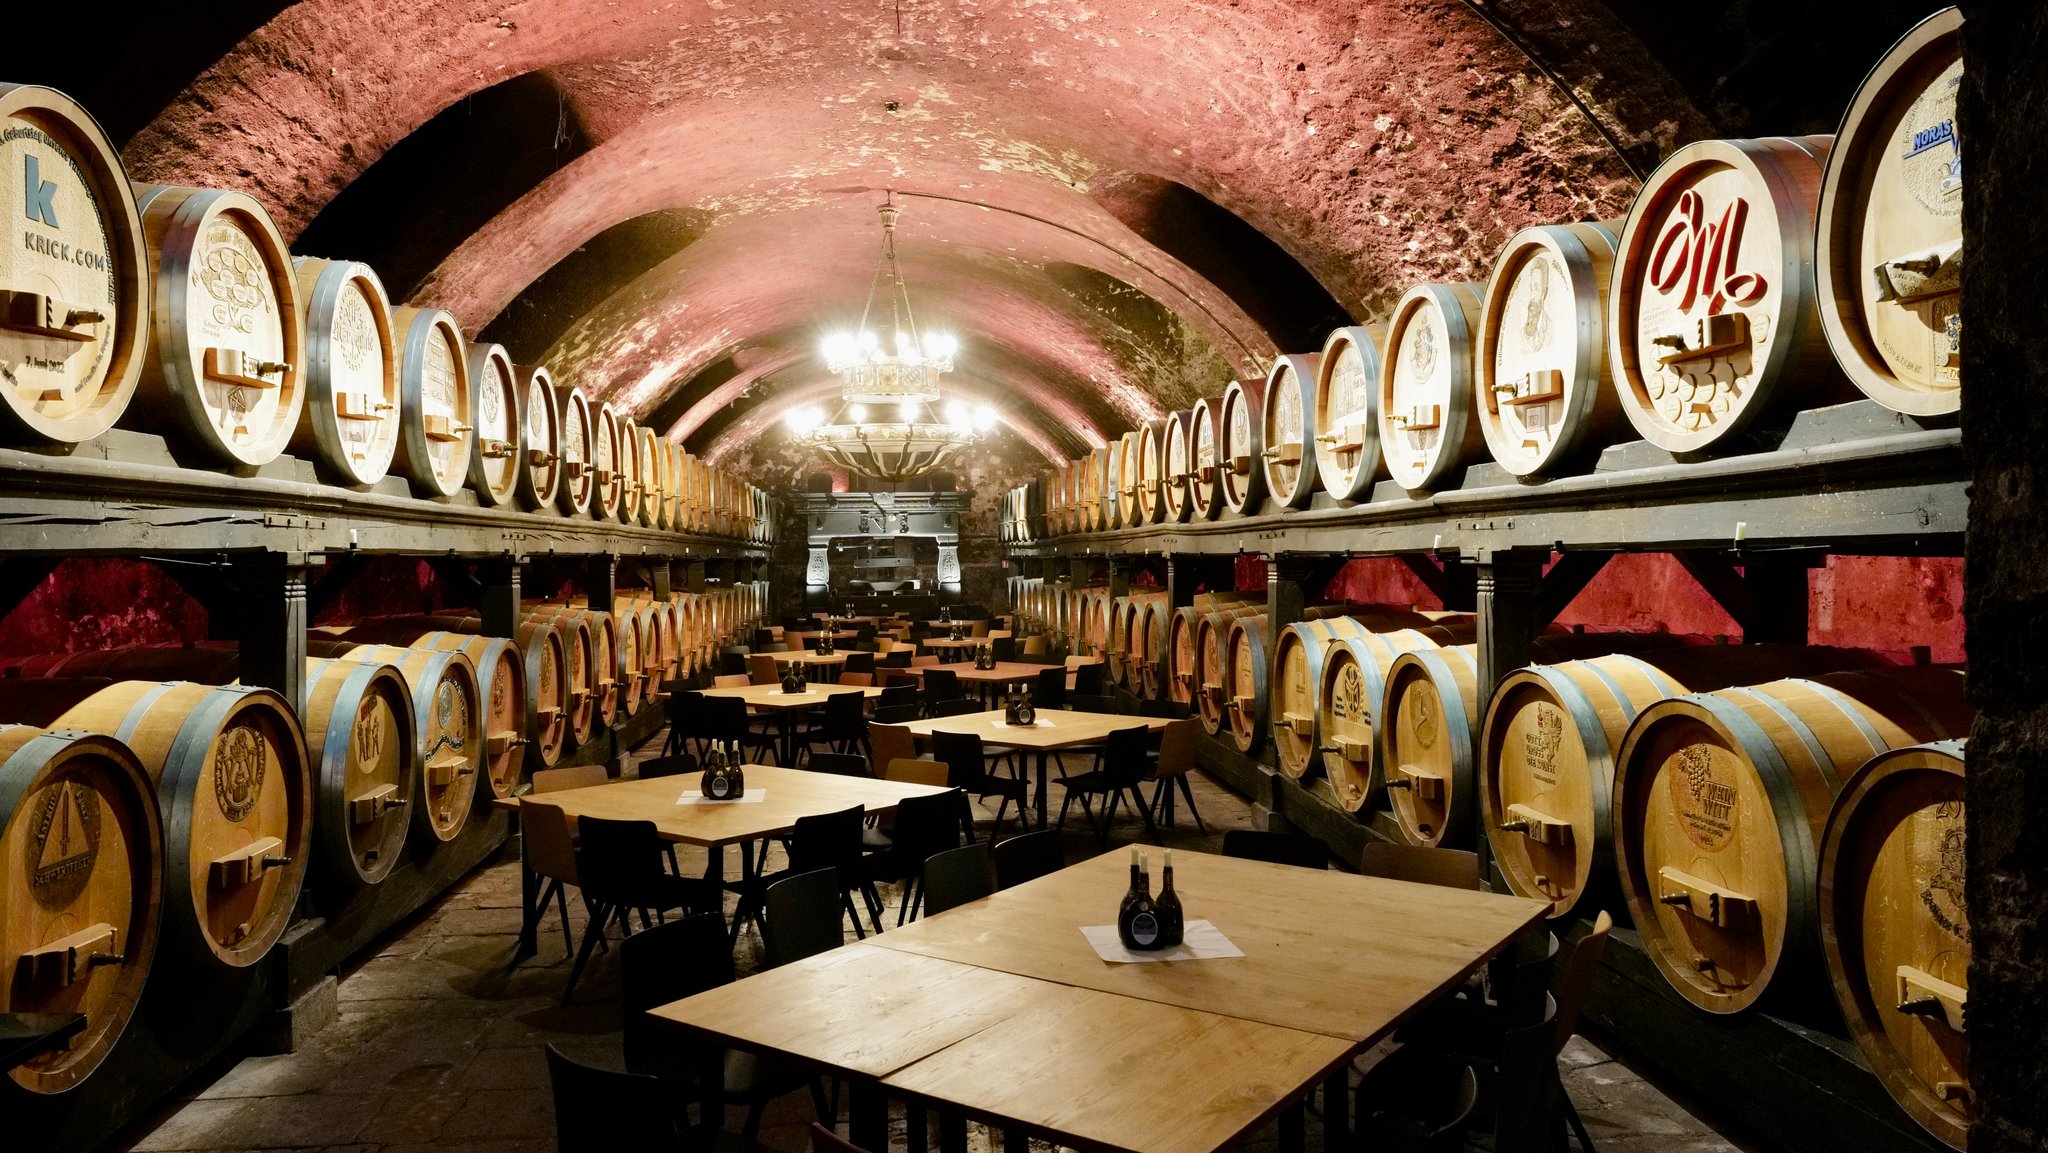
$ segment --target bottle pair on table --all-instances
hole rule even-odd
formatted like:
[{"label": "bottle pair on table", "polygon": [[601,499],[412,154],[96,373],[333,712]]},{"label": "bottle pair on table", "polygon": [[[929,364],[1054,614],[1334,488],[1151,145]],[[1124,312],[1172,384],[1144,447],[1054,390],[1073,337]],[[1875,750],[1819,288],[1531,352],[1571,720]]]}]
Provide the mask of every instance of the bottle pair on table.
[{"label": "bottle pair on table", "polygon": [[1130,886],[1121,904],[1117,922],[1120,939],[1126,948],[1136,951],[1157,951],[1179,946],[1183,940],[1184,921],[1181,903],[1174,889],[1171,849],[1163,851],[1163,887],[1156,901],[1151,895],[1147,859],[1140,850],[1133,848]]},{"label": "bottle pair on table", "polygon": [[741,759],[736,748],[728,744],[713,744],[706,758],[706,763],[700,778],[702,793],[706,798],[720,800],[736,798],[744,794],[744,780]]}]

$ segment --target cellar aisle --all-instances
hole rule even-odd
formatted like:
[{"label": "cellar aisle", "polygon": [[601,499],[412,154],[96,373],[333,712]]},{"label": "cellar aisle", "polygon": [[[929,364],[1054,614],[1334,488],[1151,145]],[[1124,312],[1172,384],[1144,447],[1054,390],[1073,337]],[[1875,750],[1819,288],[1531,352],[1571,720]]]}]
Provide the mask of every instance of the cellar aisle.
[{"label": "cellar aisle", "polygon": [[[620,1036],[616,951],[595,955],[569,1007],[558,1004],[567,966],[559,924],[552,912],[541,929],[540,955],[508,971],[519,922],[519,869],[509,850],[455,886],[342,976],[339,1019],[297,1053],[227,1062],[126,1130],[110,1148],[135,1153],[211,1150],[321,1149],[341,1153],[551,1153],[555,1145],[543,1045],[553,1042],[575,1057],[618,1068]],[[1569,1044],[1561,1066],[1568,1089],[1601,1153],[1729,1153],[1754,1147],[1711,1126],[1610,1054],[1611,1041],[1581,1037]],[[1209,836],[1197,836],[1184,815],[1167,843],[1186,850],[1216,852],[1227,829],[1253,827],[1246,801],[1197,773],[1192,780]],[[812,1106],[799,1092],[773,1103],[762,1128],[761,1144],[784,1153],[805,1151]],[[1069,860],[1093,852],[1092,839],[1078,821],[1066,831]],[[741,938],[739,960],[749,967],[761,944],[751,928]],[[1271,1153],[1276,1143],[1270,1129],[1243,1147],[1251,1153]],[[1142,833],[1141,824],[1121,821],[1114,841],[1125,845]],[[970,1126],[973,1153],[989,1153],[987,1133]],[[683,849],[684,869],[702,869],[702,850]],[[995,811],[992,803],[978,811],[979,830],[986,835]],[[1309,1117],[1310,1148],[1321,1148],[1315,1116]],[[572,919],[580,938],[584,912],[572,902]],[[731,1109],[727,1124],[737,1127],[741,1110]]]}]

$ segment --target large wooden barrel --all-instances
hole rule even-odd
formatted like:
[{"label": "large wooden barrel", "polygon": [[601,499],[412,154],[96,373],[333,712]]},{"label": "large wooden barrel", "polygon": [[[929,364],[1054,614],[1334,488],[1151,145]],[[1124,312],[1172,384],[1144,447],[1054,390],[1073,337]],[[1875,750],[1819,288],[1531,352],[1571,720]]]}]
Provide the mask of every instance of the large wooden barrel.
[{"label": "large wooden barrel", "polygon": [[11,429],[41,440],[76,444],[102,434],[123,415],[136,389],[148,348],[152,293],[140,213],[117,151],[90,113],[62,93],[36,86],[0,84],[0,213],[22,237],[0,269],[0,362],[9,386],[0,389],[0,415]]},{"label": "large wooden barrel", "polygon": [[1190,605],[1173,609],[1167,625],[1165,683],[1167,700],[1194,707],[1200,689],[1198,634],[1203,617],[1214,614],[1233,616],[1266,611],[1266,605],[1234,600],[1211,608]]},{"label": "large wooden barrel", "polygon": [[1470,640],[1474,628],[1468,620],[1449,625],[1406,628],[1331,638],[1326,645],[1316,700],[1315,738],[1325,774],[1341,807],[1355,814],[1378,800],[1386,782],[1378,752],[1378,719],[1384,698],[1386,673],[1402,654]]},{"label": "large wooden barrel", "polygon": [[1143,469],[1141,458],[1144,437],[1140,430],[1122,433],[1117,442],[1117,506],[1116,521],[1119,526],[1129,528],[1145,524],[1143,503],[1140,498]]},{"label": "large wooden barrel", "polygon": [[350,487],[374,484],[388,473],[400,438],[400,389],[390,307],[383,285],[368,264],[299,256],[293,260],[305,333],[305,370],[300,379],[306,392],[299,425],[288,445],[294,454],[313,461],[324,478]]},{"label": "large wooden barrel", "polygon": [[467,372],[471,383],[472,409],[469,421],[474,430],[475,445],[468,468],[468,484],[480,504],[486,507],[511,504],[520,483],[525,439],[521,426],[519,396],[514,366],[502,345],[480,342],[467,346]]},{"label": "large wooden barrel", "polygon": [[406,839],[410,804],[417,788],[418,767],[415,720],[410,690],[401,672],[387,664],[310,658],[306,667],[304,721],[312,736],[308,745],[316,781],[315,846],[320,866],[320,883],[330,892],[346,892],[381,882],[397,864]]},{"label": "large wooden barrel", "polygon": [[664,530],[677,530],[675,519],[679,498],[680,479],[678,472],[680,457],[679,446],[649,429],[657,465],[658,496],[655,506],[655,527]]},{"label": "large wooden barrel", "polygon": [[1340,502],[1369,500],[1375,481],[1384,474],[1381,459],[1378,406],[1381,349],[1387,337],[1383,326],[1347,326],[1334,329],[1326,340],[1317,370],[1314,407],[1316,476],[1323,489]]},{"label": "large wooden barrel", "polygon": [[1133,590],[1130,594],[1113,600],[1109,639],[1109,662],[1111,675],[1115,682],[1136,693],[1142,693],[1145,682],[1142,673],[1143,663],[1158,646],[1149,644],[1150,609],[1155,605],[1165,608],[1168,596],[1164,590]]},{"label": "large wooden barrel", "polygon": [[623,524],[637,524],[642,494],[639,439],[637,422],[622,410],[615,410],[615,452],[620,483],[620,499],[617,518]]},{"label": "large wooden barrel", "polygon": [[1411,493],[1434,491],[1455,481],[1459,470],[1483,452],[1484,438],[1474,414],[1473,388],[1476,350],[1482,316],[1479,286],[1463,283],[1415,284],[1399,299],[1387,327],[1387,347],[1381,361],[1377,392],[1381,455],[1390,477]]},{"label": "large wooden barrel", "polygon": [[1494,858],[1514,893],[1552,902],[1555,915],[1569,913],[1591,889],[1605,896],[1615,874],[1610,819],[1616,748],[1642,709],[1663,698],[1792,676],[1811,676],[1870,665],[1874,658],[1857,650],[1812,646],[1762,645],[1713,645],[1596,657],[1522,668],[1503,678],[1489,701],[1479,731],[1479,788],[1482,819]]},{"label": "large wooden barrel", "polygon": [[1740,447],[1726,442],[1767,416],[1775,422],[1795,410],[1853,397],[1817,328],[1813,255],[1814,212],[1830,137],[1698,141],[1678,149],[1650,175],[1634,202],[1619,240],[1607,321],[1610,375],[1628,419],[1645,439],[1676,454]]},{"label": "large wooden barrel", "polygon": [[1836,360],[1859,390],[1890,409],[1915,415],[1946,415],[1961,408],[1960,321],[1962,170],[1954,107],[1962,79],[1961,10],[1949,7],[1927,18],[1893,47],[1860,86],[1844,117],[1827,162],[1820,194],[1814,254],[1819,318]]},{"label": "large wooden barrel", "polygon": [[1162,424],[1158,435],[1159,455],[1158,519],[1165,522],[1185,522],[1193,511],[1189,491],[1191,464],[1189,444],[1193,415],[1190,409],[1170,412]]},{"label": "large wooden barrel", "polygon": [[1140,524],[1158,523],[1164,516],[1164,453],[1167,424],[1165,420],[1150,421],[1140,430],[1138,452],[1137,520]]},{"label": "large wooden barrel", "polygon": [[636,450],[635,461],[638,472],[640,500],[636,515],[637,523],[645,527],[661,527],[665,522],[664,508],[666,495],[664,459],[666,442],[659,439],[652,428],[635,424]]},{"label": "large wooden barrel", "polygon": [[557,508],[570,517],[590,517],[593,513],[597,486],[595,452],[598,441],[594,414],[581,390],[574,386],[554,388],[560,425],[560,453],[561,479],[557,494]]},{"label": "large wooden barrel", "polygon": [[1173,610],[1164,596],[1141,603],[1135,610],[1130,624],[1127,657],[1133,682],[1132,691],[1144,699],[1162,699],[1165,695],[1168,632]]},{"label": "large wooden barrel", "polygon": [[[581,629],[581,641],[588,670],[587,686],[592,714],[590,724],[592,729],[612,726],[618,711],[620,687],[618,677],[616,625],[610,616],[578,606],[530,602],[524,606],[527,618],[550,621],[562,626],[565,619],[574,621]],[[572,652],[572,684],[575,676],[573,667],[577,662]],[[578,744],[587,738],[585,734],[577,733]],[[572,650],[576,642],[572,637]]]},{"label": "large wooden barrel", "polygon": [[1514,235],[1499,255],[1486,288],[1477,361],[1477,418],[1492,458],[1517,478],[1535,480],[1587,470],[1600,449],[1623,438],[1629,429],[1607,375],[1606,307],[1619,221],[1531,227]]},{"label": "large wooden barrel", "polygon": [[517,400],[517,417],[522,446],[516,474],[517,495],[522,506],[535,511],[555,511],[563,471],[562,448],[562,420],[551,379],[545,368],[537,366],[514,366],[514,395]]},{"label": "large wooden barrel", "polygon": [[294,709],[274,691],[252,687],[83,678],[12,682],[0,697],[0,720],[18,720],[51,728],[107,734],[126,744],[152,778],[164,832],[164,940],[167,960],[198,969],[247,967],[261,961],[286,927],[307,870],[312,817],[311,783],[306,742]]},{"label": "large wooden barrel", "polygon": [[451,841],[461,833],[474,806],[479,772],[488,759],[477,666],[461,651],[374,644],[361,645],[309,643],[309,651],[320,646],[323,655],[351,661],[392,666],[404,676],[409,687],[415,719],[415,747],[421,790],[414,800],[411,825],[416,841],[429,845]]},{"label": "large wooden barrel", "polygon": [[[513,640],[518,656],[525,695],[523,716],[518,729],[525,737],[524,762],[529,771],[553,767],[561,758],[573,719],[572,696],[579,681],[571,668],[570,626],[524,616],[515,624]],[[484,632],[482,618],[474,615],[448,614],[408,619],[413,627],[477,636]],[[587,715],[587,690],[583,701]]]},{"label": "large wooden barrel", "polygon": [[11,979],[0,985],[0,1013],[83,1013],[85,1028],[70,1042],[9,1071],[14,1083],[35,1094],[57,1094],[73,1088],[93,1072],[117,1042],[135,1009],[155,957],[164,893],[164,833],[150,778],[134,754],[112,736],[0,724],[0,859],[8,863],[6,883],[0,885],[0,959]]},{"label": "large wooden barrel", "polygon": [[1911,746],[1878,754],[1847,781],[1837,797],[1821,841],[1818,875],[1820,932],[1831,985],[1852,1034],[1879,1078],[1909,1115],[1945,1144],[1962,1151],[1976,1113],[1969,1075],[1966,1013],[1971,949],[1966,893],[1964,747],[1960,741]]},{"label": "large wooden barrel", "polygon": [[1220,736],[1227,726],[1230,709],[1226,651],[1232,623],[1240,617],[1264,616],[1267,606],[1247,604],[1200,616],[1194,632],[1193,693],[1197,716],[1206,732],[1213,736]]},{"label": "large wooden barrel", "polygon": [[603,614],[611,623],[614,637],[613,654],[614,660],[613,675],[618,688],[618,715],[627,719],[637,714],[652,691],[643,654],[646,622],[639,613],[615,599],[613,611]]},{"label": "large wooden barrel", "polygon": [[1250,615],[1230,619],[1222,645],[1221,710],[1228,734],[1241,752],[1250,753],[1258,748],[1265,736],[1269,705],[1267,689],[1272,646],[1267,616]]},{"label": "large wooden barrel", "polygon": [[1124,524],[1123,515],[1122,487],[1125,452],[1126,448],[1124,440],[1121,436],[1104,449],[1100,526],[1105,531],[1121,528]]},{"label": "large wooden barrel", "polygon": [[1619,747],[1612,820],[1622,892],[1650,958],[1681,996],[1710,1013],[1734,1013],[1752,1006],[1782,974],[1794,996],[1817,992],[1798,983],[1821,976],[1816,852],[1835,793],[1856,767],[1887,748],[1966,735],[1974,711],[1964,701],[1962,669],[1917,667],[1860,670],[1661,700],[1644,709]]},{"label": "large wooden barrel", "polygon": [[261,205],[245,193],[143,184],[136,189],[153,285],[150,345],[127,425],[168,433],[214,463],[259,466],[281,454],[297,428],[304,400],[305,330],[296,275],[285,242]]},{"label": "large wooden barrel", "polygon": [[624,483],[619,452],[619,429],[616,411],[606,402],[596,405],[593,418],[590,457],[596,487],[592,505],[592,516],[601,521],[617,520],[623,496]]},{"label": "large wooden barrel", "polygon": [[1265,383],[1261,436],[1261,459],[1266,489],[1277,504],[1289,507],[1307,507],[1317,487],[1316,437],[1318,432],[1315,391],[1320,372],[1320,353],[1276,356]]},{"label": "large wooden barrel", "polygon": [[1300,778],[1319,769],[1318,700],[1326,657],[1336,641],[1376,632],[1470,623],[1470,614],[1447,612],[1422,612],[1399,606],[1363,605],[1352,607],[1343,615],[1306,620],[1284,627],[1275,643],[1269,706],[1278,768],[1290,777]]},{"label": "large wooden barrel", "polygon": [[1242,516],[1256,514],[1265,500],[1266,492],[1263,458],[1263,415],[1265,380],[1237,380],[1228,386],[1221,400],[1217,418],[1218,441],[1216,458],[1223,503],[1231,513]]},{"label": "large wooden barrel", "polygon": [[512,796],[522,782],[529,735],[528,718],[535,708],[527,682],[527,647],[504,638],[480,635],[461,629],[436,629],[413,618],[384,621],[370,621],[347,628],[341,639],[352,643],[386,645],[402,648],[461,652],[474,666],[481,709],[479,716],[485,779],[494,797]]},{"label": "large wooden barrel", "polygon": [[1191,411],[1189,490],[1192,520],[1215,520],[1224,511],[1221,416],[1223,401],[1218,397],[1199,400]]},{"label": "large wooden barrel", "polygon": [[470,419],[473,408],[464,337],[453,315],[442,310],[399,307],[392,312],[400,350],[401,428],[398,464],[417,496],[440,498],[454,495],[468,480],[470,459],[476,449],[476,431]]}]

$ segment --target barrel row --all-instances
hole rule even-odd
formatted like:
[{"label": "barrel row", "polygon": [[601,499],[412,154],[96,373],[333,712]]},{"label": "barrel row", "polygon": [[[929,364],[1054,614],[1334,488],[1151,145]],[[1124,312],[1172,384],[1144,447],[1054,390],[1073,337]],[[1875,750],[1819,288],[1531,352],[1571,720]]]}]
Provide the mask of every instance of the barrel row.
[{"label": "barrel row", "polygon": [[311,462],[327,483],[362,489],[397,471],[420,498],[444,499],[467,487],[479,503],[771,544],[779,509],[767,494],[536,366],[515,365],[502,345],[468,339],[450,312],[394,305],[376,273],[364,263],[293,255],[262,204],[240,191],[130,184],[115,149],[86,111],[63,94],[39,87],[0,85],[0,126],[27,179],[28,198],[12,216],[24,224],[24,243],[0,273],[0,361],[10,365],[10,387],[0,391],[0,426],[21,440],[78,444],[121,424],[165,436],[178,460],[195,467],[263,466],[288,451]]},{"label": "barrel row", "polygon": [[1413,285],[1379,324],[1334,329],[1319,352],[1276,356],[1263,379],[1233,381],[1221,395],[1136,429],[1018,490],[1006,507],[1005,539],[1018,541],[1308,505],[1319,490],[1339,502],[1369,501],[1382,478],[1413,495],[1455,486],[1467,466],[1488,460],[1527,482],[1589,472],[1601,451],[1633,435],[1673,453],[1730,455],[1768,442],[1797,412],[1863,396],[1910,416],[1947,416],[1960,410],[1961,163],[1953,113],[1961,75],[1960,14],[1952,8],[1931,17],[1890,51],[1858,91],[1836,135],[1699,141],[1678,149],[1648,177],[1624,219],[1536,226],[1517,233],[1495,257],[1487,282]]}]

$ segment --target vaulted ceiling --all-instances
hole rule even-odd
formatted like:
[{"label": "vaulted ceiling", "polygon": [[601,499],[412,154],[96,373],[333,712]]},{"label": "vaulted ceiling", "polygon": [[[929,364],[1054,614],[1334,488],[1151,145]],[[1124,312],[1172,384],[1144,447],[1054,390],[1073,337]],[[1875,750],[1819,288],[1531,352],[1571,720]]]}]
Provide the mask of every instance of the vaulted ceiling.
[{"label": "vaulted ceiling", "polygon": [[1502,240],[1527,224],[1622,215],[1641,176],[1678,142],[1721,133],[1826,131],[1856,78],[1895,33],[1935,4],[1879,3],[1867,23],[1823,34],[1825,4],[1719,5],[1704,13],[1592,0],[814,0],[527,0],[310,0],[289,7],[234,1],[142,16],[90,67],[53,61],[12,78],[64,86],[106,118],[136,181],[239,188],[259,197],[299,252],[369,260],[400,299],[447,308],[478,332],[713,456],[775,436],[781,413],[833,391],[816,351],[823,332],[858,317],[881,246],[874,208],[889,194],[904,210],[898,246],[921,321],[962,338],[956,392],[996,407],[1021,446],[1061,459],[1256,372],[1274,352],[1314,349],[1331,326],[1373,316],[1418,279],[1479,279]]}]

